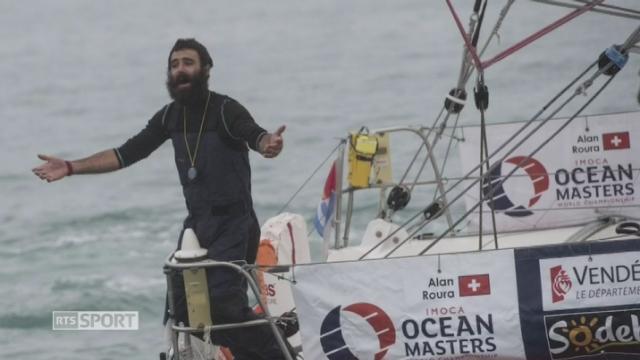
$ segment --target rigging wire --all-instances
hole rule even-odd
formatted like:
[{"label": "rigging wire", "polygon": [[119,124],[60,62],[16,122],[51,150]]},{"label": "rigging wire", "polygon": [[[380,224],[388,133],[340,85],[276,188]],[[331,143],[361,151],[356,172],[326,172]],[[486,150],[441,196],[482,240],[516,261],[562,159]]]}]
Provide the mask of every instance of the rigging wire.
[{"label": "rigging wire", "polygon": [[[640,19],[640,11],[635,10],[611,5],[601,4],[589,11],[599,13],[620,17],[634,19]],[[580,7],[580,5],[570,4],[559,1],[549,0],[531,0],[533,1],[545,4],[563,7],[575,9]],[[602,10],[597,7],[603,7],[607,8],[616,9],[620,11]],[[586,1],[582,0],[576,0],[582,3],[586,3]]]},{"label": "rigging wire", "polygon": [[[487,162],[521,134],[549,108],[554,103],[572,87],[589,71],[599,63],[597,59],[579,75],[575,78],[548,102],[529,120],[525,123],[505,142],[498,147],[484,162]],[[388,236],[381,240],[364,254],[359,258],[362,259],[389,239],[399,231],[417,218],[422,212],[417,213],[406,221],[397,229],[391,232]],[[582,84],[571,98],[562,105],[560,109],[556,110],[551,116],[539,124],[524,137],[527,138],[537,131],[553,116],[572,99],[579,94],[583,93],[579,90],[587,84]],[[480,168],[485,165],[482,163],[477,165],[441,195],[439,199],[441,199],[458,185]],[[457,200],[480,180],[475,180],[448,204],[447,203],[441,211],[447,210],[453,202]],[[625,43],[624,48],[628,48],[632,38],[638,38],[637,33],[640,32],[639,27]],[[394,251],[411,238],[409,237],[397,245],[391,252]],[[428,221],[421,226],[428,225],[431,221]],[[603,70],[599,70],[596,74],[601,74]],[[516,149],[523,141],[515,145]],[[610,64],[605,68],[609,69]],[[510,154],[515,148],[509,151]],[[427,206],[423,211],[427,209]]]},{"label": "rigging wire", "polygon": [[509,56],[532,43],[556,29],[592,9],[598,4],[603,2],[605,0],[594,0],[593,2],[577,9],[547,26],[525,38],[519,42],[490,59],[482,63],[482,68],[485,69]]},{"label": "rigging wire", "polygon": [[[479,109],[481,117],[480,163],[484,162],[484,158],[488,156],[488,152],[486,132],[485,112],[489,105],[489,96],[488,89],[484,82],[484,69],[479,69],[474,93],[475,105]],[[477,45],[485,13],[487,3],[485,0],[478,22],[478,26],[474,34],[471,45],[475,49]],[[491,202],[490,206],[491,210],[494,241],[497,245],[497,238],[494,208],[493,203],[493,197],[491,196]],[[482,236],[483,218],[480,217],[479,249],[482,250]],[[479,187],[480,197],[480,211],[482,214],[482,208],[484,200],[484,190],[482,186]],[[480,176],[483,177],[483,167],[480,167]],[[486,163],[487,172],[489,173],[489,162]]]},{"label": "rigging wire", "polygon": [[[490,44],[491,40],[496,37],[500,39],[498,32],[501,27],[503,22],[511,7],[515,0],[509,0],[504,6],[501,10],[498,18],[490,34],[479,53],[479,57],[482,57]],[[467,63],[466,70],[465,68],[464,83],[466,83],[473,73],[474,68],[471,64]]]},{"label": "rigging wire", "polygon": [[[485,161],[486,163],[500,151],[510,144],[509,143],[522,133],[535,121],[572,86],[599,62],[596,61],[586,69],[577,77],[572,81],[546,104],[542,108],[533,118],[528,121],[519,129],[515,132],[513,136],[495,150]],[[422,212],[418,212],[413,216],[402,224],[399,228],[393,231],[385,238],[380,241],[359,258],[362,259],[373,251],[403,228],[416,219]],[[567,101],[547,119],[543,121],[528,133],[527,137],[536,132],[542,126],[563,107],[569,102]],[[625,43],[624,49],[628,49],[638,41],[637,35],[632,43],[630,37]],[[451,10],[458,26],[461,29],[459,20],[452,7],[449,0],[446,1]],[[464,180],[459,180],[441,195],[442,198]],[[583,93],[584,88],[589,87],[583,84],[570,99],[571,100],[578,94]],[[412,237],[409,237],[392,249],[388,256],[396,250]],[[466,178],[477,170],[481,166],[486,164],[477,164],[475,168],[462,178]],[[440,211],[448,209],[452,203],[458,200],[463,195],[459,195],[448,204]],[[468,45],[468,39],[464,31],[461,31],[466,44],[471,49]],[[463,194],[478,182],[475,181],[461,193]],[[561,20],[568,20],[568,15],[551,25],[557,24]],[[429,220],[422,224],[422,227],[432,222]],[[578,11],[571,14],[581,13],[584,11]],[[636,32],[640,32],[640,27]],[[449,228],[452,230],[455,226]],[[600,70],[597,74],[601,74]],[[515,146],[518,147],[520,143]],[[470,53],[473,55],[473,51]],[[600,3],[601,1],[596,2]]]},{"label": "rigging wire", "polygon": [[509,56],[530,44],[577,17],[592,9],[597,5],[605,0],[596,0],[577,9],[530,35],[514,45],[501,52],[492,58],[486,61],[481,61],[475,49],[466,33],[465,33],[457,13],[453,7],[450,0],[445,0],[448,6],[456,24],[463,38],[465,45],[468,49],[476,69],[485,69]]},{"label": "rigging wire", "polygon": [[[448,158],[449,158],[450,151],[452,147],[454,139],[459,141],[459,139],[454,136],[454,133],[457,128],[460,116],[459,113],[458,113],[454,122],[454,125],[451,130],[452,134],[449,138],[446,151],[440,169],[441,173],[444,173],[446,168]],[[434,196],[431,202],[435,202],[437,197],[437,192],[434,192]]]},{"label": "rigging wire", "polygon": [[[481,178],[478,176],[470,176],[466,177],[462,176],[457,176],[455,177],[450,177],[445,179],[446,181],[461,180],[465,181],[466,180],[475,180]],[[550,170],[546,172],[538,172],[532,173],[537,176],[544,175],[550,176],[554,176],[558,173]],[[521,177],[525,178],[529,178],[528,174],[515,174],[511,177],[516,178]],[[593,170],[593,174],[600,174],[605,172],[605,170]],[[629,168],[634,172],[640,173],[640,168],[633,168]],[[435,180],[430,182],[423,182],[420,184],[426,185],[435,183]],[[493,177],[493,179],[498,179],[503,177],[502,175],[498,177]]]},{"label": "rigging wire", "polygon": [[[485,153],[484,151],[486,143],[486,133],[485,120],[483,115],[481,115],[480,136],[480,163],[484,163]],[[484,217],[483,216],[479,216],[478,221],[479,219],[479,250],[483,249],[482,248],[483,221]],[[480,208],[479,210],[482,215],[483,210],[484,200],[484,191],[483,186],[478,186],[479,196],[479,200]],[[484,166],[481,166],[479,170],[480,178],[484,178]],[[482,110],[480,110],[481,114],[484,114]],[[487,173],[490,174],[489,170]]]},{"label": "rigging wire", "polygon": [[[485,0],[482,6],[482,9],[479,15],[477,23],[478,23],[477,27],[473,33],[472,46],[477,49],[477,45],[479,38],[480,32],[484,18],[486,8],[487,4],[488,1]],[[474,8],[474,12],[477,13],[477,8]]]},{"label": "rigging wire", "polygon": [[[640,11],[639,11],[629,8],[613,5],[607,3],[603,3],[596,6],[606,8],[623,11],[640,15]],[[587,0],[574,0],[574,1],[585,4],[590,2]]]},{"label": "rigging wire", "polygon": [[[622,204],[618,205],[614,205],[596,206],[597,205],[589,206],[580,206],[572,207],[571,210],[590,210],[607,209],[630,208],[638,208],[638,205],[627,205]],[[548,207],[539,207],[534,209],[530,209],[530,211],[535,212],[563,211],[567,210],[566,208]],[[502,213],[509,212],[509,210],[496,210],[496,213]]]},{"label": "rigging wire", "polygon": [[[566,100],[544,120],[543,120],[521,140],[519,141],[506,152],[495,164],[500,164],[519,147],[531,136],[535,133],[562,109],[577,96],[584,93],[584,89],[588,87],[593,83],[593,79],[603,73],[603,70],[598,70],[592,78],[588,79],[576,89],[573,95]],[[475,180],[453,199],[449,205],[458,200],[474,186],[485,179],[483,178],[479,178]],[[410,239],[410,236],[389,252],[389,254],[392,253],[404,243]],[[500,146],[498,150],[494,151],[490,158],[503,148],[505,146]],[[490,160],[486,158],[484,163],[478,165],[483,166]],[[427,226],[429,222],[424,222],[421,227]],[[509,142],[514,139],[514,135],[507,141]],[[550,138],[542,143],[547,144]],[[507,179],[503,178],[500,184],[501,184]],[[453,228],[461,222],[459,221],[454,226],[450,227]],[[518,167],[515,167],[512,172],[516,171]],[[537,118],[542,112],[539,112],[536,117]],[[514,175],[511,173],[506,176]],[[606,66],[607,70],[610,66]],[[516,166],[520,166],[523,164],[519,164]],[[489,169],[493,170],[493,166]],[[475,169],[479,168],[477,165]],[[490,195],[493,196],[492,191]]]},{"label": "rigging wire", "polygon": [[[411,161],[401,178],[399,182],[399,183],[403,183],[412,167],[421,151],[424,146],[421,143],[420,145],[414,156]],[[437,117],[433,123],[432,127],[430,127],[427,134],[424,138],[428,139],[430,135],[436,127],[439,120],[444,112],[445,108],[443,107],[442,107]]]},{"label": "rigging wire", "polygon": [[[598,71],[577,88],[573,95],[558,109],[551,114],[541,125],[545,123],[563,107],[570,101],[580,94],[585,94],[587,88],[591,86],[596,78],[603,74],[611,76],[584,105],[558,129],[551,134],[551,136],[541,143],[527,158],[532,157],[558,134],[586,108],[610,83],[614,79],[621,67],[611,59],[605,65],[600,67]],[[468,211],[451,227],[444,232],[433,242],[420,253],[421,256],[430,249],[473,211],[480,205],[477,203]],[[623,54],[634,44],[640,40],[640,27],[637,27],[620,48]],[[495,186],[491,187],[491,194],[495,188],[502,185],[506,179],[515,173],[518,168],[514,168],[508,175]],[[416,232],[411,235],[388,253],[385,257],[387,257],[420,230],[419,228]],[[514,150],[524,142],[523,139],[500,160],[499,164]],[[609,71],[617,66],[617,70],[613,71]],[[524,160],[517,166],[521,166]],[[452,201],[457,201],[458,197]],[[534,130],[540,129],[538,127]],[[427,221],[423,226],[428,223]]]},{"label": "rigging wire", "polygon": [[[487,161],[496,155],[506,147],[517,137],[521,134],[531,125],[552,105],[573,86],[590,70],[597,65],[598,61],[596,60],[574,79],[549,101],[530,119],[526,122],[508,139],[495,150],[485,161]],[[400,225],[400,227],[389,234],[388,236],[381,240],[364,254],[359,258],[362,259],[389,239],[399,231],[400,229],[405,227],[423,213],[420,211]],[[441,200],[456,187],[474,174],[485,163],[477,164],[477,165],[469,171],[441,195],[437,199]],[[446,211],[457,198],[455,200],[445,205],[442,211]],[[463,193],[469,190],[479,180],[475,180],[474,183],[467,187],[463,192]],[[535,132],[542,125],[539,125],[532,131]]]},{"label": "rigging wire", "polygon": [[[484,82],[484,78],[481,73],[477,81],[476,89],[474,92],[474,96],[476,100],[476,106],[479,110],[481,119],[480,124],[481,133],[480,140],[480,163],[485,163],[484,159],[489,157],[488,149],[485,112],[488,107],[489,97],[488,89]],[[489,191],[489,206],[491,210],[492,230],[493,230],[494,244],[498,247],[497,231],[496,227],[495,214],[493,200],[493,193]],[[480,184],[479,188],[480,198],[480,213],[482,213],[482,207],[485,200],[485,193],[484,184]],[[479,250],[482,250],[483,218],[481,215],[479,218]],[[488,176],[492,174],[488,160],[485,164]],[[480,178],[485,178],[482,165],[480,168]]]},{"label": "rigging wire", "polygon": [[504,20],[515,0],[508,0],[507,2],[501,10],[498,18],[490,34],[479,53],[479,56],[482,56],[488,47],[493,37],[497,37],[499,40],[499,36],[498,32],[501,27]]},{"label": "rigging wire", "polygon": [[[473,67],[468,60],[469,54],[467,47],[463,47],[463,54],[457,88],[452,90],[446,98],[452,100],[448,108],[445,101],[445,107],[449,114],[453,112],[456,114],[456,118],[447,147],[441,170],[441,174],[444,171],[453,141],[459,118],[461,107],[457,109],[455,107],[460,105],[464,106],[464,102],[454,96],[462,96],[466,97],[465,86],[473,72]],[[478,14],[481,4],[481,0],[476,0],[473,11],[469,21],[469,34],[473,35],[473,46],[476,47],[479,39],[479,34],[488,1],[485,1],[482,7],[482,12]],[[498,31],[511,6],[515,0],[509,0],[502,9],[499,17],[483,47],[480,52],[480,56],[484,53],[494,36],[498,37]],[[428,159],[426,156],[411,186],[410,193],[417,183],[426,163]],[[444,133],[448,117],[441,123],[438,135],[439,139]],[[434,197],[432,202],[434,202],[439,193],[435,192]],[[400,184],[404,181],[406,174],[401,179]],[[409,164],[412,168],[415,159]],[[435,148],[435,140],[432,147]]]},{"label": "rigging wire", "polygon": [[[457,89],[453,89],[446,98],[450,101],[448,107],[446,100],[444,105],[425,137],[428,141],[433,131],[437,126],[442,115],[445,109],[447,113],[440,125],[437,134],[434,138],[431,147],[433,149],[443,134],[450,116],[453,113],[457,114],[455,124],[457,125],[461,108],[460,105],[464,106],[464,102],[459,97],[466,97],[464,90],[464,86],[467,80],[464,80],[464,74],[466,73],[467,63],[466,59],[469,51],[464,47],[461,66]],[[487,1],[476,0],[474,6],[473,11],[469,21],[469,33],[474,36],[474,46],[478,42],[480,26],[484,17]],[[409,194],[412,193],[429,159],[428,148],[427,153],[421,164],[419,169],[414,178],[414,180],[409,187]],[[423,147],[421,145],[410,162],[400,180],[399,183],[403,183],[414,165],[417,158]],[[451,139],[450,139],[447,151],[447,155],[451,144]],[[481,14],[477,13],[482,6]],[[452,134],[456,131],[454,127]]]},{"label": "rigging wire", "polygon": [[463,38],[466,47],[468,51],[468,55],[472,58],[474,66],[478,69],[482,68],[481,62],[476,52],[471,44],[471,41],[468,36],[463,29],[462,24],[450,1],[451,0],[445,0],[451,12],[455,22]]},{"label": "rigging wire", "polygon": [[300,192],[309,182],[315,175],[324,165],[332,156],[337,150],[346,140],[342,139],[333,149],[325,159],[321,162],[307,179],[300,186],[289,199],[280,209],[277,213],[278,214],[282,213],[290,204]]},{"label": "rigging wire", "polygon": [[[614,63],[611,59],[593,75],[577,88],[573,95],[548,117],[539,124],[525,136],[525,139],[537,131],[574,98],[580,94],[586,94],[586,89],[591,86],[593,80],[604,73],[613,77],[622,66],[618,65],[618,70],[611,72],[609,71],[614,67]],[[597,60],[553,98],[531,119],[512,135],[513,136],[497,148],[485,161],[486,162],[505,147],[544,112],[548,107],[556,101],[594,66],[600,64],[601,55]],[[640,27],[638,26],[619,48],[624,54],[637,43],[640,41]],[[398,230],[417,218],[420,213],[418,213],[405,222],[400,228],[395,230],[364,254],[362,258],[393,236]],[[441,211],[448,209],[452,203],[460,199],[459,198],[480,180],[476,180],[460,194],[453,199],[451,203],[447,204]],[[395,246],[386,256],[388,256],[409,240],[415,233]],[[512,149],[508,151],[506,156],[510,154],[526,140],[521,140]],[[462,181],[458,181],[450,188],[441,195],[443,197]],[[475,172],[480,167],[485,165],[481,163],[477,165],[469,173]],[[425,226],[432,221],[428,220],[422,224],[420,228]],[[452,230],[459,222],[447,229],[447,232]],[[502,158],[499,163],[500,163],[506,158]]]},{"label": "rigging wire", "polygon": [[[558,129],[555,131],[533,151],[526,157],[528,158],[532,157],[567,126],[594,100],[608,86],[615,76],[616,75],[610,77],[584,105]],[[434,246],[452,230],[447,228],[443,233],[424,249],[418,255],[423,255]],[[478,203],[470,208],[454,225],[454,227],[464,220],[472,212],[480,205]],[[491,187],[491,193],[497,187],[502,185],[506,179],[508,179],[511,175],[517,171],[517,167],[509,172],[504,179],[499,182],[494,186]],[[396,249],[394,249],[388,253],[386,257]]]}]

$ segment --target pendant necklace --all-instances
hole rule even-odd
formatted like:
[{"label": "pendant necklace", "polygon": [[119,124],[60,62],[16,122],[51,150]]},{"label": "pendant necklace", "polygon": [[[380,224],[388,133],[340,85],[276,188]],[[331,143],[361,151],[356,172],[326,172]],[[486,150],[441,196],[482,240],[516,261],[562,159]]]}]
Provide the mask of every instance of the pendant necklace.
[{"label": "pendant necklace", "polygon": [[189,157],[191,165],[187,172],[187,176],[190,181],[194,181],[198,176],[198,172],[195,166],[200,141],[203,130],[209,103],[211,93],[209,91],[201,122],[201,124],[196,143],[193,155],[192,156],[191,151],[187,137],[187,128],[186,107],[187,106],[183,107],[183,118],[184,124],[183,128],[185,144],[187,149],[187,153]]}]

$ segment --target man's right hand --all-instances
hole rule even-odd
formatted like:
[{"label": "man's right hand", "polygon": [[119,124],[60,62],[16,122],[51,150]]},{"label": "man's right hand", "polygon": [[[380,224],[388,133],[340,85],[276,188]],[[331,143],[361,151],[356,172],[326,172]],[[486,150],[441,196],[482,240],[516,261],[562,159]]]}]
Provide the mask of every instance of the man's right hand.
[{"label": "man's right hand", "polygon": [[32,168],[32,172],[41,179],[50,182],[58,180],[70,174],[66,162],[62,159],[42,154],[38,154],[38,158],[47,162],[33,169]]}]

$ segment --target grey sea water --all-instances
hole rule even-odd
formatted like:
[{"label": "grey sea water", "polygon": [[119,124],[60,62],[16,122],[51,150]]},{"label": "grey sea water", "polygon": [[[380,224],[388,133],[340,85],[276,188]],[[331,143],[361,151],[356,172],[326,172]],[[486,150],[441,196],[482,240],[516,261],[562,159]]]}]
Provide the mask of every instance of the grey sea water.
[{"label": "grey sea water", "polygon": [[[444,1],[405,0],[251,1],[83,1],[79,0],[39,1],[0,0],[0,148],[0,359],[150,359],[163,349],[161,318],[164,302],[163,258],[174,248],[185,212],[170,147],[167,143],[144,161],[120,172],[97,176],[76,176],[48,185],[31,174],[30,169],[40,163],[35,154],[44,153],[72,159],[117,146],[141,129],[152,115],[169,100],[164,85],[167,53],[177,37],[196,37],[209,47],[214,59],[211,88],[242,101],[262,126],[271,130],[286,123],[285,152],[273,161],[252,154],[254,201],[261,221],[273,215],[346,133],[361,126],[430,125],[441,108],[444,96],[456,83],[462,46],[461,39]],[[485,77],[492,94],[487,115],[491,122],[525,120],[611,44],[621,43],[639,22],[589,13],[488,69]],[[55,310],[127,310],[140,312],[140,330],[128,332],[63,332],[51,330],[51,312]],[[504,23],[499,44],[494,44],[486,55],[494,54],[570,11],[519,0]],[[640,58],[634,54],[625,69],[587,112],[594,113],[637,110]],[[322,171],[294,201],[289,210],[313,217],[326,171]],[[454,1],[464,24],[468,22],[472,1]],[[490,2],[484,35],[504,3]],[[478,123],[478,113],[469,105],[461,117],[462,124]],[[617,3],[637,7],[635,0]]]}]

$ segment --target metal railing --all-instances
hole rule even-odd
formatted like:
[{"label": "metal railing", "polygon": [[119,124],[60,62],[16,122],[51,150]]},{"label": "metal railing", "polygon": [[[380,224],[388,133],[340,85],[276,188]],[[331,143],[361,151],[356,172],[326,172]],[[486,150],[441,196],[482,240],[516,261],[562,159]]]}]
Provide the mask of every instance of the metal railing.
[{"label": "metal railing", "polygon": [[[399,184],[371,184],[365,188],[358,188],[348,187],[343,190],[341,181],[337,186],[338,195],[336,204],[337,208],[334,220],[333,220],[336,225],[335,240],[335,248],[345,247],[349,245],[349,235],[353,211],[353,203],[354,199],[353,195],[356,191],[369,190],[376,188],[380,189],[380,196],[383,197],[387,189],[399,185],[409,185],[410,189],[417,185],[434,185],[445,207],[444,215],[449,226],[453,224],[452,216],[447,205],[446,191],[444,185],[447,180],[443,177],[433,153],[433,149],[424,131],[426,128],[400,127],[391,127],[380,129],[374,129],[369,132],[375,134],[404,132],[417,135],[420,139],[426,151],[426,157],[430,163],[434,174],[434,180],[430,181],[421,181],[403,182]],[[342,195],[347,194],[347,210],[345,215],[344,230],[341,240],[340,238],[342,219]],[[344,143],[340,150],[338,157],[341,160],[344,156]],[[382,210],[383,201],[379,201],[378,212]],[[343,163],[341,161],[336,164],[338,169],[342,169]],[[337,174],[340,180],[342,174]]]},{"label": "metal railing", "polygon": [[234,263],[217,261],[209,259],[201,261],[185,263],[178,263],[174,261],[174,253],[171,253],[167,258],[164,265],[164,272],[167,279],[168,305],[170,317],[174,318],[176,311],[173,296],[173,288],[172,273],[192,269],[221,267],[231,269],[242,275],[246,280],[253,294],[257,300],[264,313],[265,317],[260,319],[237,323],[233,323],[214,325],[204,327],[191,327],[172,324],[171,329],[171,335],[174,357],[175,360],[180,360],[180,354],[178,340],[179,333],[184,333],[188,335],[195,333],[204,333],[206,331],[215,331],[256,326],[269,326],[286,360],[294,360],[287,347],[286,341],[276,325],[276,318],[271,316],[267,306],[261,298],[259,288],[255,280],[246,267]]}]

